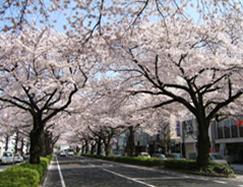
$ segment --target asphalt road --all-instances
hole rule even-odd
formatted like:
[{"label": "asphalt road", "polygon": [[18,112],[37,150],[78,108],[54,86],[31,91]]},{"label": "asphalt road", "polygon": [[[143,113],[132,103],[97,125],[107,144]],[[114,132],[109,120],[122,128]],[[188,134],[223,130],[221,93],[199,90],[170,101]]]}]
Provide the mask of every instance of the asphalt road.
[{"label": "asphalt road", "polygon": [[44,181],[42,185],[44,187],[243,187],[243,177],[241,176],[234,179],[230,179],[209,177],[198,176],[163,170],[127,165],[116,163],[90,158],[73,156],[69,157],[59,157],[54,156]]}]

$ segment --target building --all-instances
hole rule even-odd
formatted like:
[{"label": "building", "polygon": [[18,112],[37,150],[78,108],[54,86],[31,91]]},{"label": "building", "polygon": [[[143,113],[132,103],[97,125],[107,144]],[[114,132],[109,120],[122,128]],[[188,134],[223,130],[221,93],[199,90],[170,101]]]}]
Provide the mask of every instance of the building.
[{"label": "building", "polygon": [[149,152],[150,155],[157,152],[165,154],[169,153],[180,152],[180,138],[177,132],[177,130],[176,125],[171,125],[170,123],[166,123],[161,120],[160,125],[158,132],[153,134],[153,135],[148,134],[141,129],[140,130],[136,132],[135,137],[136,153],[142,152],[144,151]]},{"label": "building", "polygon": [[[231,162],[243,162],[243,125],[237,125],[237,121],[233,119],[228,118],[219,122],[213,121],[208,130],[210,141],[210,152],[216,152],[220,153],[222,157],[229,156]],[[180,124],[180,138],[182,150],[182,154],[188,159],[195,159],[197,155],[197,137],[198,133],[196,120],[192,117],[186,117]]]},{"label": "building", "polygon": [[211,126],[212,145],[214,146],[215,151],[220,153],[223,157],[227,155],[229,156],[231,162],[243,162],[243,127],[239,122],[239,120],[229,119],[225,119],[225,120],[218,122],[213,122]]}]

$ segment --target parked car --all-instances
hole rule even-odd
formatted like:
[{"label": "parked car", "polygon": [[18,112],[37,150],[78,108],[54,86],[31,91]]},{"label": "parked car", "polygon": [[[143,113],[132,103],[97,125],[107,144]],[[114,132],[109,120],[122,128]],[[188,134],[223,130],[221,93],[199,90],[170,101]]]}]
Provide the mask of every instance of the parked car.
[{"label": "parked car", "polygon": [[59,156],[64,157],[68,156],[66,155],[68,154],[64,151],[60,151]]},{"label": "parked car", "polygon": [[212,163],[223,164],[228,165],[227,159],[226,161],[219,153],[209,153],[209,159]]},{"label": "parked car", "polygon": [[140,152],[138,155],[138,157],[142,157],[151,158],[151,156],[146,152]]},{"label": "parked car", "polygon": [[14,162],[14,154],[10,151],[7,151],[3,152],[2,158],[2,162],[0,163],[5,164],[13,164]]},{"label": "parked car", "polygon": [[55,155],[59,156],[60,155],[60,151],[56,151],[55,154]]},{"label": "parked car", "polygon": [[152,156],[152,157],[159,158],[163,160],[167,160],[167,159],[164,154],[160,153],[154,153]]},{"label": "parked car", "polygon": [[166,158],[169,159],[183,160],[186,160],[184,156],[182,154],[178,153],[172,153],[170,154],[166,154]]},{"label": "parked car", "polygon": [[24,161],[24,158],[19,154],[15,154],[14,157],[14,161],[15,163],[19,163]]},{"label": "parked car", "polygon": [[30,154],[28,152],[24,154],[23,155],[24,160],[30,159],[29,158]]},{"label": "parked car", "polygon": [[122,155],[118,152],[115,152],[111,155],[115,156],[119,156],[118,157]]}]

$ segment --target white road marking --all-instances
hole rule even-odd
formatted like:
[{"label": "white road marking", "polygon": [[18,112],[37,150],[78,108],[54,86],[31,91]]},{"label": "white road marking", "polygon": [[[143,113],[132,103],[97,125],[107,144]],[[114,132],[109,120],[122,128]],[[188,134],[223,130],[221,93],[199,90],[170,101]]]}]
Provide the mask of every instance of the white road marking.
[{"label": "white road marking", "polygon": [[154,180],[152,181],[157,180],[183,180],[186,178],[184,177],[153,177],[149,178],[136,178],[136,180],[140,180],[141,181],[146,180],[146,181],[150,180]]},{"label": "white road marking", "polygon": [[57,166],[59,173],[60,178],[62,187],[66,187],[65,182],[63,178],[62,174],[58,160],[55,154],[56,162],[57,162]]},{"label": "white road marking", "polygon": [[114,175],[118,176],[122,178],[126,178],[125,179],[133,181],[144,185],[150,187],[157,187],[153,185],[151,185],[146,183],[133,178],[128,177],[118,173],[105,169],[102,170],[105,171]]},{"label": "white road marking", "polygon": [[220,184],[226,184],[228,182],[222,181],[215,181],[217,180],[213,181]]}]

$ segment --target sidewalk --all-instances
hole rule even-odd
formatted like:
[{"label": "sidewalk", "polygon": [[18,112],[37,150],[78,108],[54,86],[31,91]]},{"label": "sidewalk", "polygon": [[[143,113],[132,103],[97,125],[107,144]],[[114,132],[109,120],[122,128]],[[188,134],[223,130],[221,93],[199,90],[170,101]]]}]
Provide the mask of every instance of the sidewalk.
[{"label": "sidewalk", "polygon": [[230,164],[230,166],[233,170],[236,175],[243,175],[243,164]]}]

